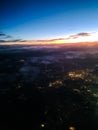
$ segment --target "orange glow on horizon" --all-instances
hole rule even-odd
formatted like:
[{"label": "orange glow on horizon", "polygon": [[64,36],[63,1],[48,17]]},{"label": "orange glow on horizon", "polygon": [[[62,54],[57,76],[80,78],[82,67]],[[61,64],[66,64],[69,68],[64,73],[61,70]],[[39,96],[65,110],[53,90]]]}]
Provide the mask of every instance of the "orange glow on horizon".
[{"label": "orange glow on horizon", "polygon": [[87,35],[83,35],[83,36],[78,34],[74,35],[70,35],[62,38],[59,38],[47,40],[37,40],[23,41],[13,42],[15,41],[11,42],[3,42],[5,43],[1,42],[0,44],[2,45],[3,43],[3,45],[8,44],[6,45],[10,44],[9,45],[13,44],[11,45],[16,44],[25,44],[30,45],[28,44],[32,45],[36,44],[35,45],[47,44],[45,45],[49,44],[47,45],[51,44],[49,45],[54,44],[62,44],[66,43],[64,44],[69,43],[69,44],[72,43],[82,43],[97,42],[98,40],[98,32],[94,32],[92,33],[88,33],[91,35],[85,36]]},{"label": "orange glow on horizon", "polygon": [[[69,38],[69,40],[66,36],[66,38],[62,38],[61,40],[55,40],[56,45],[57,44],[64,43],[75,43],[88,42],[93,42],[98,41],[98,32],[94,32],[96,33],[93,33],[89,36],[84,36],[78,37],[77,35],[77,38],[73,39]],[[54,42],[53,41],[53,43],[54,43]]]}]

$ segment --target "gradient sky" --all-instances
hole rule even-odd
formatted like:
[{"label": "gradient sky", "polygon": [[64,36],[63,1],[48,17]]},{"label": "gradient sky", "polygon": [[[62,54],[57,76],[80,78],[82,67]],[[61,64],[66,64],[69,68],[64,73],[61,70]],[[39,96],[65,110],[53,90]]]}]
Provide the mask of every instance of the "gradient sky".
[{"label": "gradient sky", "polygon": [[67,35],[78,34],[76,33],[85,32],[89,32],[98,31],[98,0],[0,0],[0,32],[2,32],[8,35],[10,35],[16,38],[19,38],[27,40],[31,40],[48,39],[63,37]]}]

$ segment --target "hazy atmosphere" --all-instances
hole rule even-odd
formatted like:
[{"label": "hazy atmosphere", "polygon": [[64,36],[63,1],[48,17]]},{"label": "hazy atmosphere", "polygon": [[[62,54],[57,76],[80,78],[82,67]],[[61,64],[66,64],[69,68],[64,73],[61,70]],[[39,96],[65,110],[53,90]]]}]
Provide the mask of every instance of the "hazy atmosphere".
[{"label": "hazy atmosphere", "polygon": [[98,130],[98,1],[96,0],[0,0],[0,130],[25,130],[23,129],[30,130]]}]

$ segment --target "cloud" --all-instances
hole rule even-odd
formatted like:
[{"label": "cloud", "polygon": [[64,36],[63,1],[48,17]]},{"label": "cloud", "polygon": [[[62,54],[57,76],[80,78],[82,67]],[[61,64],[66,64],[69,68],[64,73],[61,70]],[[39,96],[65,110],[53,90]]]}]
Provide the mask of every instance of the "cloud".
[{"label": "cloud", "polygon": [[23,40],[19,39],[16,39],[11,36],[0,32],[0,42],[21,42]]},{"label": "cloud", "polygon": [[3,33],[0,33],[0,37],[3,36],[7,36]]},{"label": "cloud", "polygon": [[5,40],[0,40],[0,42],[5,42]]},{"label": "cloud", "polygon": [[0,37],[6,37],[4,38],[9,37],[10,37],[10,36],[4,33],[0,32]]},{"label": "cloud", "polygon": [[0,41],[1,39],[5,40],[11,38],[12,38],[12,36],[2,33],[0,33]]},{"label": "cloud", "polygon": [[91,36],[92,33],[88,33],[82,32],[83,33],[78,33],[74,35],[70,35],[67,39],[66,37],[66,40],[75,39],[79,38],[80,37],[86,37]]},{"label": "cloud", "polygon": [[77,36],[90,36],[91,34],[92,33],[88,33],[82,32],[83,33],[78,33]]},{"label": "cloud", "polygon": [[[16,39],[12,40],[12,42],[22,42],[22,40],[20,39]],[[10,40],[10,42],[11,42],[11,41]]]}]

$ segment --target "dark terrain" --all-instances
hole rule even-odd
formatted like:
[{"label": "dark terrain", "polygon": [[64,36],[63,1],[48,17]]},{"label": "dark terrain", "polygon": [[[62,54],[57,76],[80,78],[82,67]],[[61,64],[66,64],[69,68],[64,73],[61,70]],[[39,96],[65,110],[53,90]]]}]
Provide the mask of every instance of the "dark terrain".
[{"label": "dark terrain", "polygon": [[43,129],[48,130],[98,130],[98,46],[65,46],[27,46],[25,45],[21,46],[15,45],[11,46],[7,45],[5,46],[1,45],[0,48],[0,110],[0,130],[6,130],[10,129],[11,130],[15,129],[17,130],[21,129],[21,130],[25,129],[30,130],[39,130]]}]

